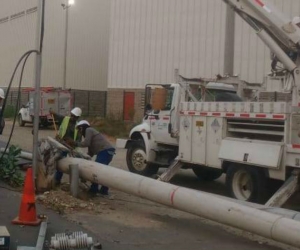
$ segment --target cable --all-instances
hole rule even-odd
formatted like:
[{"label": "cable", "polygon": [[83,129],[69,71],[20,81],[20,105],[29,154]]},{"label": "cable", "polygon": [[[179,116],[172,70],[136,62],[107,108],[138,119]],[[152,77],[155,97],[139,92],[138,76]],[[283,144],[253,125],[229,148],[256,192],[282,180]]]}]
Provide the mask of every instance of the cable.
[{"label": "cable", "polygon": [[[16,109],[18,108],[20,100],[21,85],[23,78],[24,69],[28,58],[33,53],[42,54],[44,36],[45,20],[45,0],[42,0],[42,4],[41,25],[41,31],[39,44],[38,49],[40,50],[30,50],[23,54],[19,60],[15,68],[8,86],[7,90],[1,111],[0,112],[0,121],[2,121],[3,117],[3,115],[10,90],[17,70],[18,69],[20,64],[23,60],[25,57],[25,60],[23,64],[19,82],[18,93],[18,95]],[[13,132],[17,115],[16,111],[13,124],[9,138],[9,139],[6,145],[5,149],[0,158],[0,164],[6,152],[12,137]]]},{"label": "cable", "polygon": [[[17,70],[20,64],[23,60],[25,57],[22,68],[19,82],[18,93],[16,109],[18,108],[20,99],[20,94],[21,82],[22,84],[24,70],[27,60],[32,53],[39,53],[39,52],[35,50],[31,50],[31,51],[26,52],[19,60],[16,66],[10,81],[7,91],[2,108],[1,112],[0,113],[0,122],[3,118],[3,115],[6,104],[6,103],[11,86],[15,76]],[[15,115],[12,129],[7,143],[5,149],[0,158],[0,163],[1,163],[10,143],[14,129],[15,122],[16,120],[17,112],[15,112]]]},{"label": "cable", "polygon": [[14,131],[15,124],[17,115],[18,114],[17,110],[19,106],[20,99],[21,85],[23,78],[24,69],[27,61],[30,55],[31,54],[28,54],[25,59],[23,63],[23,64],[20,77],[18,89],[18,93],[16,106],[16,110],[14,118],[13,123],[9,137],[9,138],[4,151],[2,155],[1,154],[0,162],[2,161],[3,157],[7,150],[12,137],[12,135]]}]

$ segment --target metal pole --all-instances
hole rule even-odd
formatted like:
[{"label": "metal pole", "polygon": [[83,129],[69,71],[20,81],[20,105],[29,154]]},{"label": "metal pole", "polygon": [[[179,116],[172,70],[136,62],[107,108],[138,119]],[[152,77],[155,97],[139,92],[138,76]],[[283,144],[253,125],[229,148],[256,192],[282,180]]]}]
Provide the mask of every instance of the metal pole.
[{"label": "metal pole", "polygon": [[227,225],[244,230],[287,244],[300,247],[300,237],[299,239],[300,226],[299,222],[285,217],[260,210],[223,199],[204,192],[196,191],[151,179],[122,170],[97,163],[81,159],[68,157],[58,161],[58,169],[64,172],[68,173],[70,164],[79,164],[80,177],[84,179],[120,190],[126,193],[134,195],[193,214]]},{"label": "metal pole", "polygon": [[40,53],[36,54],[35,63],[35,82],[34,103],[34,117],[33,126],[34,124],[33,133],[33,172],[34,178],[35,180],[37,169],[37,161],[38,137],[39,121],[40,105],[40,84],[41,80],[42,60],[41,42],[42,34],[43,13],[44,7],[44,0],[39,0],[38,3],[37,27],[36,38],[36,48]]},{"label": "metal pole", "polygon": [[226,8],[226,15],[225,36],[225,41],[224,62],[224,72],[223,70],[224,75],[226,75],[233,76],[234,72],[234,50],[235,30],[235,13],[229,5],[227,5]]},{"label": "metal pole", "polygon": [[65,18],[66,16],[65,25],[65,32],[64,49],[64,57],[63,74],[63,89],[66,89],[67,83],[66,84],[67,78],[67,54],[68,36],[68,29],[69,23],[68,25],[69,19],[69,2],[70,1],[66,0],[65,6],[64,8],[66,12]]}]

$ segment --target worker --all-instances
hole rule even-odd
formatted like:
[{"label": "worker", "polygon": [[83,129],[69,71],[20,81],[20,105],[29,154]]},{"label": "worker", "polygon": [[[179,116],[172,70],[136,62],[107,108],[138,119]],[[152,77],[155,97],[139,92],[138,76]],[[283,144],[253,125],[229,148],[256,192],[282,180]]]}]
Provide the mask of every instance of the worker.
[{"label": "worker", "polygon": [[[82,119],[76,126],[84,138],[83,142],[73,141],[75,147],[88,147],[88,153],[91,157],[96,155],[96,159],[95,161],[102,164],[107,165],[111,162],[115,153],[115,149],[109,141],[99,132],[95,129],[91,127],[88,121]],[[92,183],[89,192],[94,194],[99,193],[103,195],[108,195],[109,188],[102,185],[99,191],[98,186],[100,186],[96,183]]]},{"label": "worker", "polygon": [[[70,116],[64,116],[57,114],[51,110],[50,109],[50,114],[53,114],[55,119],[58,123],[60,125],[57,137],[64,142],[70,146],[71,146],[69,142],[78,141],[82,138],[76,127],[77,122],[82,113],[81,109],[77,107],[76,107],[71,110],[71,112]],[[60,185],[63,174],[62,172],[57,170],[55,176],[56,185]]]}]

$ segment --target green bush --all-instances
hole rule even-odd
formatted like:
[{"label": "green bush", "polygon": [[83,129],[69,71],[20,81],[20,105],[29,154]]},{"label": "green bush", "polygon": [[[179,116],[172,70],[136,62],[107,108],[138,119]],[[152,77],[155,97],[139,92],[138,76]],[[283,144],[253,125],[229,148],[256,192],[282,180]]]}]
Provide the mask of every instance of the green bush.
[{"label": "green bush", "polygon": [[111,114],[110,114],[106,116],[108,117],[102,118],[95,118],[91,121],[91,125],[101,132],[109,136],[116,137],[120,137],[127,138],[131,129],[131,128],[136,125],[132,122],[124,122],[120,115],[119,116]]},{"label": "green bush", "polygon": [[0,179],[12,186],[14,187],[18,187],[23,185],[24,179],[17,164],[18,160],[17,159],[21,152],[21,149],[17,147],[12,145],[9,149],[7,153],[8,154],[3,155],[2,161],[0,163]]},{"label": "green bush", "polygon": [[17,112],[15,106],[11,105],[6,105],[4,112],[4,118],[13,118],[16,112]]}]

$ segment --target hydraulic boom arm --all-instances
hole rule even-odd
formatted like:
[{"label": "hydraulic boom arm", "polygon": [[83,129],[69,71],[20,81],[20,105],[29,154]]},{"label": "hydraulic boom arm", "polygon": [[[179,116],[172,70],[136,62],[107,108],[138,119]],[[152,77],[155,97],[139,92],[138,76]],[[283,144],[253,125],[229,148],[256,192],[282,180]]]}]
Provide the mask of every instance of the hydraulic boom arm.
[{"label": "hydraulic boom arm", "polygon": [[235,12],[251,26],[256,32],[256,33],[266,45],[270,48],[271,52],[275,55],[277,60],[281,62],[290,75],[292,74],[294,81],[294,85],[292,89],[293,97],[293,106],[299,106],[300,101],[299,88],[300,90],[299,65],[300,61],[298,57],[300,50],[300,29],[297,24],[279,12],[276,8],[269,4],[264,3],[262,0],[222,0],[227,4],[231,6]]}]

